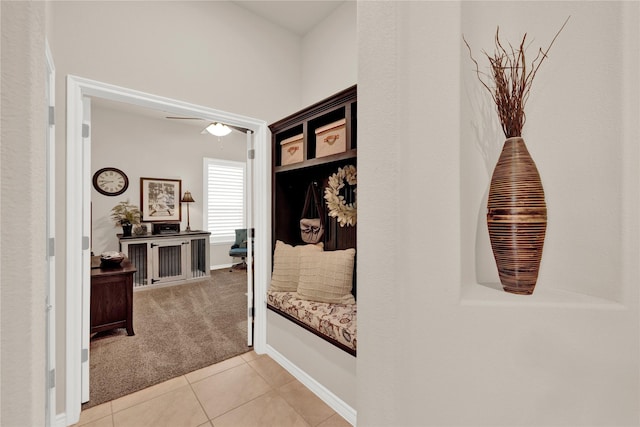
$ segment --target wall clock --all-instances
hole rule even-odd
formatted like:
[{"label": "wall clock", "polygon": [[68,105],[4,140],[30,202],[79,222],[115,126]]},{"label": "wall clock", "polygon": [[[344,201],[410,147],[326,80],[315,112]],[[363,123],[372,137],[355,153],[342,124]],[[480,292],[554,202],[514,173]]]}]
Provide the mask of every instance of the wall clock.
[{"label": "wall clock", "polygon": [[95,189],[100,193],[109,196],[116,196],[122,194],[127,190],[129,183],[128,178],[124,172],[116,168],[110,167],[99,169],[93,176],[93,184]]}]

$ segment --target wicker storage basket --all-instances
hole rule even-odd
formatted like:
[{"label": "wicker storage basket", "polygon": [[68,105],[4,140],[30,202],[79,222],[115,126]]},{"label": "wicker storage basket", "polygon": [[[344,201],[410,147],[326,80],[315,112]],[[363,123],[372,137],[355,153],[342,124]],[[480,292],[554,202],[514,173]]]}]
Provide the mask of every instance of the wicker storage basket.
[{"label": "wicker storage basket", "polygon": [[347,151],[346,150],[346,119],[342,119],[337,121],[316,129],[316,157],[323,157]]},{"label": "wicker storage basket", "polygon": [[286,139],[281,142],[281,165],[286,165],[298,163],[304,161],[303,150],[303,134],[300,134]]}]

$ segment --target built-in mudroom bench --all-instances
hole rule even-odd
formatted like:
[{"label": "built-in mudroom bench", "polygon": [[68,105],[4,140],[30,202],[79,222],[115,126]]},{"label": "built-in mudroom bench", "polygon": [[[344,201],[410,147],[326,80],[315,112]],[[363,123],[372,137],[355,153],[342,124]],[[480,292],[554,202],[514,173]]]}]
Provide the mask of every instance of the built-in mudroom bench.
[{"label": "built-in mudroom bench", "polygon": [[350,422],[355,423],[357,328],[356,281],[357,173],[357,87],[353,86],[270,125],[272,136],[272,237],[273,263],[272,278],[267,294],[267,348],[273,357]]},{"label": "built-in mudroom bench", "polygon": [[183,283],[209,276],[209,253],[210,249],[209,240],[210,232],[200,231],[188,232],[184,231],[167,234],[159,234],[135,235],[124,237],[118,234],[120,249],[137,269],[134,275],[134,289],[138,289]]}]

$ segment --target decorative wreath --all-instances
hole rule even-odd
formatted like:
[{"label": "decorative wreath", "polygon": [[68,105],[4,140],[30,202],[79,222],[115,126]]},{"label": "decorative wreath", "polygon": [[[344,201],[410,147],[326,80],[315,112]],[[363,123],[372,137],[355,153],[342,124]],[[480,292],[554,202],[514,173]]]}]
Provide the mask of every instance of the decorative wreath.
[{"label": "decorative wreath", "polygon": [[[330,176],[328,182],[324,197],[326,201],[327,208],[329,209],[328,216],[337,218],[341,227],[344,227],[345,225],[354,226],[357,220],[357,201],[355,200],[349,204],[344,196],[340,194],[340,190],[345,187],[345,183],[353,186],[357,186],[357,174],[356,167],[352,165],[348,165],[343,168],[338,168],[338,171]],[[355,197],[357,189],[353,188],[353,193]]]}]

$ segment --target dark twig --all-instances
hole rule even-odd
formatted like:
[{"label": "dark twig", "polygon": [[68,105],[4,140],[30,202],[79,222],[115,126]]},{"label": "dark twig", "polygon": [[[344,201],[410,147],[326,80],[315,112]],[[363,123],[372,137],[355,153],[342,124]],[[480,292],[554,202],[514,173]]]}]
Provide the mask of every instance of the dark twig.
[{"label": "dark twig", "polygon": [[544,52],[540,47],[535,57],[528,67],[525,55],[527,34],[525,33],[517,49],[510,44],[506,48],[500,40],[499,27],[497,28],[494,42],[495,48],[493,56],[482,50],[489,62],[490,74],[481,73],[479,65],[472,53],[471,47],[463,35],[463,40],[469,51],[469,55],[475,66],[476,75],[483,86],[490,94],[495,104],[504,134],[507,138],[517,136],[521,136],[526,117],[524,109],[529,97],[533,81],[541,65],[548,56],[548,53],[569,20],[569,15]]}]

